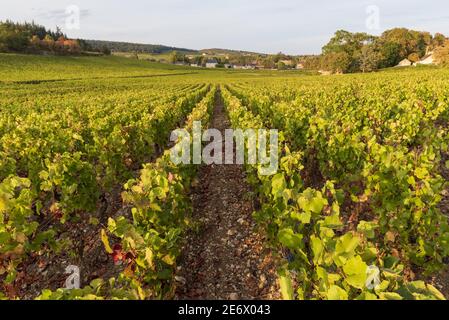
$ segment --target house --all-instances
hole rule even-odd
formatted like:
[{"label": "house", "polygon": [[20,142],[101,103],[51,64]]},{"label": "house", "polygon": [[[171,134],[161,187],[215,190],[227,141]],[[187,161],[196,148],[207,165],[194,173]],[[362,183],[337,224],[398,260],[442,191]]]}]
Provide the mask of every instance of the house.
[{"label": "house", "polygon": [[197,64],[191,63],[190,66],[193,67],[199,67],[199,65]]},{"label": "house", "polygon": [[207,60],[206,64],[206,68],[216,68],[218,64],[217,60],[213,59],[208,59],[210,60]]},{"label": "house", "polygon": [[430,65],[434,64],[434,57],[433,52],[430,52],[424,56],[421,60],[416,63],[416,65]]},{"label": "house", "polygon": [[296,69],[300,70],[303,69],[304,69],[304,64],[303,63],[299,63],[296,65]]},{"label": "house", "polygon": [[224,68],[227,69],[231,69],[234,67],[230,64],[224,64]]},{"label": "house", "polygon": [[400,62],[399,63],[397,66],[398,67],[404,67],[411,66],[412,64],[412,62],[410,60],[406,59],[405,59]]}]

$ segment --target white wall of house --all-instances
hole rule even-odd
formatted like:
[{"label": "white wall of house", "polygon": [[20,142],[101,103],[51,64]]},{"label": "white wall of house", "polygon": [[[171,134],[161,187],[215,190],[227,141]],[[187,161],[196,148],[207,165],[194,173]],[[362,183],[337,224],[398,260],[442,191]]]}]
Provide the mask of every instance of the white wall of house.
[{"label": "white wall of house", "polygon": [[400,67],[411,66],[412,64],[412,62],[410,60],[406,59],[402,60],[398,65]]},{"label": "white wall of house", "polygon": [[422,65],[429,65],[434,64],[434,60],[433,55],[431,55],[418,62],[417,63],[417,64]]}]

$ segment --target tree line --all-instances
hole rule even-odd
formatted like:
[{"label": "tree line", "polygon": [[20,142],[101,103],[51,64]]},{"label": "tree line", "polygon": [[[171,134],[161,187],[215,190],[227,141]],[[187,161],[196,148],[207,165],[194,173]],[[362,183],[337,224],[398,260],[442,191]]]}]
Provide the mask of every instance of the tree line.
[{"label": "tree line", "polygon": [[428,32],[415,31],[404,28],[395,28],[384,32],[379,36],[375,36],[365,33],[353,33],[343,30],[339,30],[322,49],[322,54],[317,56],[311,56],[304,59],[304,64],[306,69],[324,70],[336,73],[370,72],[376,70],[395,66],[404,59],[409,59],[412,63],[420,61],[426,54],[432,51],[436,51],[436,56],[443,61],[445,51],[441,48],[447,48],[447,38],[442,34],[437,32],[434,36]]},{"label": "tree line", "polygon": [[68,55],[75,54],[79,54],[83,52],[92,51],[100,52],[104,54],[111,54],[107,48],[96,49],[91,47],[85,40],[77,39],[69,39],[66,34],[62,32],[60,28],[56,26],[56,31],[50,30],[43,26],[33,22],[17,23],[7,20],[5,21],[0,21],[0,52],[38,53],[48,53]]},{"label": "tree line", "polygon": [[170,52],[175,51],[182,53],[197,53],[196,51],[188,49],[182,48],[171,47],[162,45],[142,44],[131,43],[127,42],[106,41],[94,40],[84,40],[91,48],[93,50],[100,51],[106,48],[111,51],[117,52],[140,53],[157,54],[161,54]]},{"label": "tree line", "polygon": [[[283,69],[294,68],[300,63],[305,69],[318,70],[323,70],[335,73],[369,72],[395,66],[403,59],[407,59],[412,62],[419,62],[428,52],[433,52],[435,61],[443,65],[449,65],[449,40],[441,33],[432,34],[428,32],[415,31],[404,28],[394,28],[384,32],[379,36],[358,32],[354,33],[339,29],[330,40],[322,49],[322,54],[313,56],[293,56],[280,53],[273,55],[250,53],[229,52],[215,57],[220,66],[229,63],[235,65],[254,65],[269,69]],[[111,51],[124,52],[147,53],[155,54],[172,52],[169,62],[174,63],[179,62],[200,64],[205,64],[210,55],[203,56],[193,50],[156,45],[137,44],[124,42],[70,39],[57,26],[55,32],[33,22],[17,23],[8,20],[4,22],[0,21],[0,52],[44,53],[63,54],[78,54],[88,52],[94,52],[109,55]]]}]

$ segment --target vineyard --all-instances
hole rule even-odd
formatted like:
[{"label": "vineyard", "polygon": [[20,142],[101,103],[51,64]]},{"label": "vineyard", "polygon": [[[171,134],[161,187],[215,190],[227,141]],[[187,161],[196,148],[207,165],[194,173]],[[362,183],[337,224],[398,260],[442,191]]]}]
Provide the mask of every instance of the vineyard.
[{"label": "vineyard", "polygon": [[[214,71],[166,66],[121,58],[51,58],[0,54],[0,299],[70,300],[75,299],[183,299],[228,298],[308,300],[444,299],[449,297],[449,71],[442,69],[417,68],[412,70],[387,71],[366,75],[317,76],[291,72],[245,71]],[[201,121],[203,128],[277,129],[280,133],[279,171],[273,176],[260,175],[260,166],[248,164],[225,169],[225,165],[175,165],[170,159],[172,131],[181,127],[191,133],[194,121]],[[79,289],[66,289],[66,267],[73,265],[81,269]],[[207,289],[192,288],[193,282]]]}]

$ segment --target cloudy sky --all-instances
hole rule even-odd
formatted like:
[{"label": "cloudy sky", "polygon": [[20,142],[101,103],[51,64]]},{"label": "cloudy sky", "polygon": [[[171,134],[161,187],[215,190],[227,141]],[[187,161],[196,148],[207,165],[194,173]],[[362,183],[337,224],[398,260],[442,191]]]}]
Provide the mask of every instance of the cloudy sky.
[{"label": "cloudy sky", "polygon": [[[11,19],[15,21],[33,21],[54,28],[57,24],[71,37],[102,40],[110,40],[169,45],[194,49],[211,48],[222,48],[248,50],[269,53],[283,52],[291,54],[319,53],[322,47],[337,29],[345,29],[351,31],[360,31],[378,34],[383,30],[398,26],[449,34],[449,0],[367,0],[315,0],[309,1],[289,0],[128,0],[9,0],[2,4],[0,20]],[[77,12],[79,17],[79,30],[76,17]]]}]

